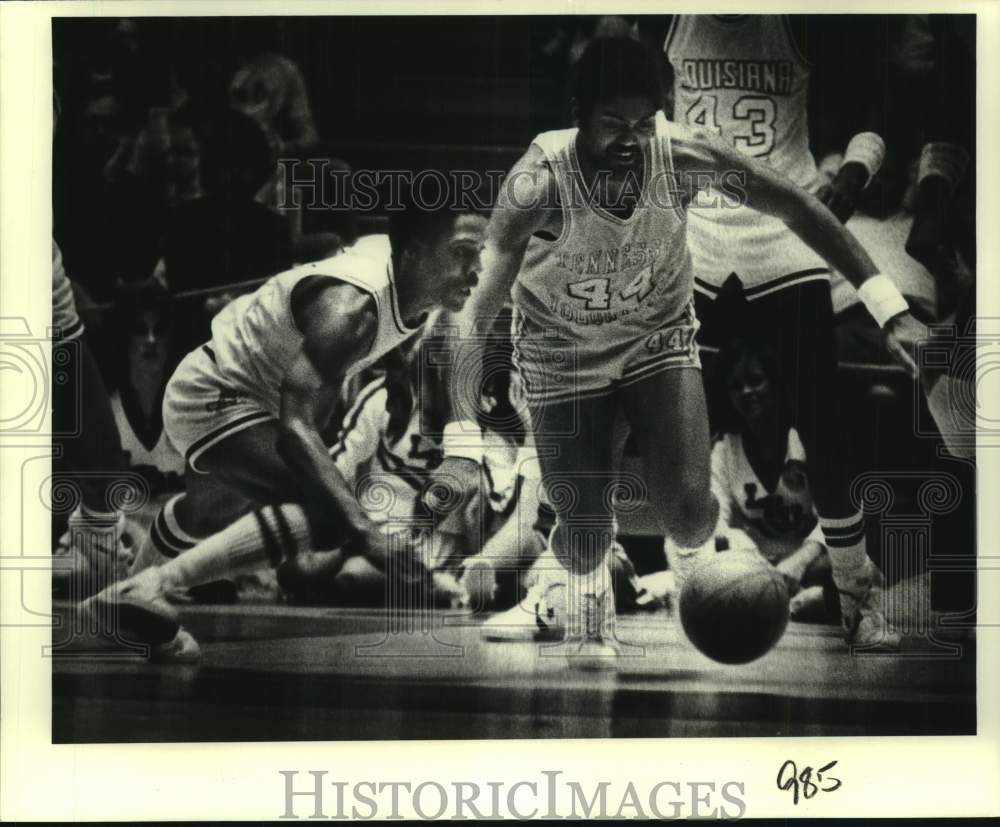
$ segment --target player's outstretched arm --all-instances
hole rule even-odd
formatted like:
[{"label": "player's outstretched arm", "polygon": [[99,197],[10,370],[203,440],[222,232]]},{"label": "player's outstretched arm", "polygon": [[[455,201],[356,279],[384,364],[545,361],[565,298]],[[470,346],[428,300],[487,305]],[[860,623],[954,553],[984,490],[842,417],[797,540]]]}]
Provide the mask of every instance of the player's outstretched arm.
[{"label": "player's outstretched arm", "polygon": [[[685,192],[692,200],[715,181],[727,180],[731,190],[735,181],[741,182],[746,205],[779,218],[805,243],[856,287],[863,302],[885,332],[888,346],[894,357],[915,377],[917,370],[912,353],[917,343],[926,337],[926,328],[912,317],[906,301],[887,276],[882,275],[866,251],[857,240],[818,199],[766,164],[742,154],[711,133],[700,131],[674,140],[674,160]],[[726,209],[721,202],[715,209]]]},{"label": "player's outstretched arm", "polygon": [[[482,259],[483,267],[478,284],[462,312],[455,319],[458,336],[456,344],[462,351],[455,363],[478,364],[481,359],[481,345],[477,346],[477,336],[487,334],[510,296],[510,292],[520,270],[531,235],[544,228],[552,207],[555,184],[540,149],[532,146],[508,173],[489,222]],[[452,421],[475,421],[479,390],[464,387],[469,377],[467,371],[455,370],[451,377]]]},{"label": "player's outstretched arm", "polygon": [[319,433],[320,423],[333,406],[349,366],[368,353],[377,327],[377,316],[372,298],[350,285],[334,284],[317,294],[301,316],[304,339],[302,349],[287,371],[282,385],[278,450],[289,465],[299,475],[312,507],[334,513],[337,519],[328,521],[342,527],[344,537],[324,538],[332,546],[350,540],[357,543],[357,549],[381,569],[385,568],[387,550],[383,536],[366,514],[332,458]]}]

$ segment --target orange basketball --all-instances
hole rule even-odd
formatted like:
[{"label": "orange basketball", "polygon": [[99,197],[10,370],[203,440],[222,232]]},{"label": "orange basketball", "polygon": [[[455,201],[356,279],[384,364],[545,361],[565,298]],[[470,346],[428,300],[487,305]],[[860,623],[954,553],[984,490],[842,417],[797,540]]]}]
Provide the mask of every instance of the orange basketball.
[{"label": "orange basketball", "polygon": [[719,553],[689,574],[682,589],[679,609],[682,626],[690,641],[705,655],[719,662],[729,664],[744,664],[761,657],[775,645],[785,631],[789,616],[789,595],[782,577],[773,567],[752,554],[735,551]]}]

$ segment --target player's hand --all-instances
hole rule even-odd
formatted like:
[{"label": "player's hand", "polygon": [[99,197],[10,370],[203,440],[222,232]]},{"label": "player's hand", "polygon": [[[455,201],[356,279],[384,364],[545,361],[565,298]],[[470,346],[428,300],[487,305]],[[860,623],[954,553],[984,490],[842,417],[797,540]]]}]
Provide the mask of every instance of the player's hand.
[{"label": "player's hand", "polygon": [[282,562],[276,569],[277,582],[285,592],[292,595],[318,593],[329,593],[334,579],[342,568],[345,556],[341,549],[325,551],[303,550]]},{"label": "player's hand", "polygon": [[912,378],[918,378],[918,367],[917,349],[921,342],[926,341],[929,335],[927,326],[915,319],[910,312],[906,312],[895,316],[886,323],[883,332],[887,348],[895,360],[905,368]]},{"label": "player's hand", "polygon": [[859,163],[848,163],[841,167],[833,181],[820,187],[816,194],[820,201],[826,205],[841,223],[845,223],[853,214],[867,179],[868,173]]},{"label": "player's hand", "polygon": [[394,574],[406,581],[413,581],[425,578],[429,575],[423,557],[421,545],[407,533],[386,534],[378,529],[374,529],[351,543],[351,550],[361,554],[381,571]]},{"label": "player's hand", "polygon": [[464,560],[462,565],[463,569],[459,582],[466,594],[466,601],[460,608],[471,608],[479,611],[490,608],[494,603],[498,586],[495,571],[492,564],[481,556],[472,556]]},{"label": "player's hand", "polygon": [[447,602],[451,609],[458,609],[465,608],[469,603],[469,597],[464,587],[452,574],[441,571],[433,571],[432,575],[435,603]]}]

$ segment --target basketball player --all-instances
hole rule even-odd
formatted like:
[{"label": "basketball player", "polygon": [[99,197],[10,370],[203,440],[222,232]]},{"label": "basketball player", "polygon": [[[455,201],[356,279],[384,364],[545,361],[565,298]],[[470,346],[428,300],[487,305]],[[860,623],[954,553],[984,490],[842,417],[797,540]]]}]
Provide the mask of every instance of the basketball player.
[{"label": "basketball player", "polygon": [[[72,285],[65,270],[60,249],[52,239],[52,283],[53,365],[60,365],[67,382],[53,382],[52,426],[62,455],[56,462],[71,474],[79,489],[79,504],[68,519],[68,531],[55,550],[58,561],[53,572],[53,594],[79,599],[93,593],[118,577],[126,570],[132,551],[123,544],[124,514],[116,510],[110,494],[114,486],[122,477],[127,465],[107,390],[85,334],[85,327],[77,311]],[[58,124],[61,113],[61,97],[53,93],[53,131]]]},{"label": "basketball player", "polygon": [[53,382],[52,418],[56,444],[63,451],[55,465],[64,467],[78,487],[80,503],[69,517],[68,531],[56,550],[57,561],[53,574],[53,589],[56,596],[82,598],[100,589],[126,572],[131,553],[122,542],[124,515],[116,510],[110,493],[126,466],[112,407],[100,372],[85,337],[85,328],[77,312],[71,283],[65,271],[59,246],[52,241],[53,364],[60,365],[69,382]]},{"label": "basketball player", "polygon": [[[789,387],[794,403],[793,422],[809,458],[809,478],[841,602],[841,615],[848,640],[859,644],[895,647],[899,635],[881,621],[881,575],[866,554],[863,517],[850,501],[849,486],[853,473],[839,411],[835,341],[830,293],[831,264],[851,282],[911,374],[916,367],[898,344],[923,338],[925,328],[910,315],[907,303],[886,275],[845,268],[781,217],[755,211],[751,205],[730,209],[691,209],[688,234],[697,294],[696,304],[702,343],[720,344],[738,326],[750,324],[753,334],[766,337],[782,362],[782,383]],[[753,159],[753,168],[777,172],[804,190],[816,188],[817,170],[809,148],[806,102],[811,67],[787,17],[762,15],[680,16],[675,18],[663,48],[674,72],[674,120],[713,133],[740,156]],[[863,132],[850,140],[838,180],[856,182],[849,187],[853,194],[877,172],[885,148],[879,135]]]},{"label": "basketball player", "polygon": [[[319,433],[331,413],[344,381],[420,331],[428,313],[437,308],[460,311],[476,283],[486,222],[482,216],[452,211],[444,204],[431,209],[411,203],[391,215],[389,236],[366,236],[341,255],[276,275],[254,293],[236,299],[213,319],[211,341],[186,356],[169,382],[164,399],[164,422],[168,435],[187,460],[187,493],[169,501],[158,516],[137,563],[138,573],[92,599],[89,606],[99,617],[116,609],[131,636],[153,646],[154,655],[177,661],[198,659],[198,645],[179,625],[163,594],[242,573],[268,563],[276,567],[300,555],[332,572],[345,557],[359,553],[381,570],[385,570],[390,542],[367,515],[342,477]],[[400,567],[422,571],[418,560],[403,551]],[[314,549],[339,549],[335,552],[309,556]]]},{"label": "basketball player", "polygon": [[[546,492],[558,518],[549,543],[569,573],[566,639],[558,647],[579,667],[606,667],[616,656],[606,553],[613,540],[615,494],[613,422],[620,408],[642,453],[650,500],[677,552],[671,562],[682,576],[710,546],[719,508],[709,489],[709,433],[697,346],[691,259],[687,244],[688,204],[736,181],[752,208],[769,214],[859,286],[876,275],[876,266],[825,206],[768,165],[743,155],[709,132],[669,123],[660,111],[664,94],[655,60],[634,40],[610,37],[592,42],[577,65],[573,91],[577,128],[540,134],[512,169],[490,221],[483,279],[460,325],[465,347],[475,350],[473,331],[490,323],[510,294],[514,300],[515,358],[523,379]],[[879,636],[884,625],[881,614],[860,600],[851,605],[854,639]],[[910,361],[904,334],[911,332],[901,317],[889,325],[889,347],[903,360]],[[471,419],[470,402],[459,381],[453,385],[454,414],[462,421]]]}]

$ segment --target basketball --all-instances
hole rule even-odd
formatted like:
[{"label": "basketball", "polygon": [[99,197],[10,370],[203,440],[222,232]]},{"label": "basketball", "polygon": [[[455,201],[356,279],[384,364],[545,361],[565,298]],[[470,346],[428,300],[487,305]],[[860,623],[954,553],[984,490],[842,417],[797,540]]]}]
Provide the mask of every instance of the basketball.
[{"label": "basketball", "polygon": [[696,648],[711,659],[725,664],[745,664],[757,659],[770,650],[784,633],[789,617],[789,596],[781,575],[767,563],[753,555],[739,552],[723,552],[691,573],[684,584],[680,598],[680,616],[683,629]]}]

